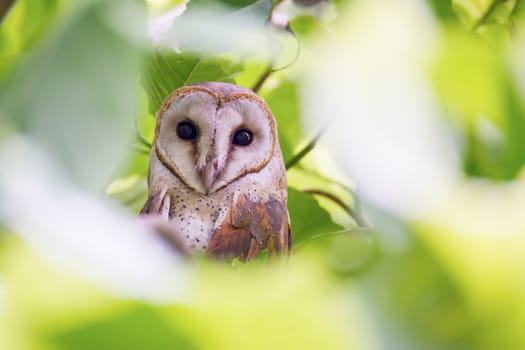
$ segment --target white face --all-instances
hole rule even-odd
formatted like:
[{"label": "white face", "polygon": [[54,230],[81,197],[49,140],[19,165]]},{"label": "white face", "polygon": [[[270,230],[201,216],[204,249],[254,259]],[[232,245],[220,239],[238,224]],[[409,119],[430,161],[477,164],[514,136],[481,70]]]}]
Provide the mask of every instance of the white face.
[{"label": "white face", "polygon": [[273,153],[276,141],[275,121],[265,103],[253,93],[240,88],[225,96],[221,94],[222,87],[232,90],[232,85],[215,83],[216,89],[210,89],[200,86],[191,86],[177,90],[168,100],[159,113],[155,138],[156,154],[165,166],[189,187],[201,193],[207,194],[212,193],[232,182],[245,174],[258,171],[268,163]]}]

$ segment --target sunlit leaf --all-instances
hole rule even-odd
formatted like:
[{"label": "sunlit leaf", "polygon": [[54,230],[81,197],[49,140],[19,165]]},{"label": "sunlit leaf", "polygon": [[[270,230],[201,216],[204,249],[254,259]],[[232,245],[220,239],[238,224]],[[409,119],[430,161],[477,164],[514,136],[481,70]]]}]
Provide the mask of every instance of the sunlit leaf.
[{"label": "sunlit leaf", "polygon": [[436,61],[433,76],[438,92],[450,114],[465,117],[467,122],[471,122],[480,116],[488,117],[497,125],[501,125],[504,115],[505,96],[501,93],[505,82],[505,71],[502,56],[485,42],[475,35],[467,34],[458,30],[449,32],[447,37]]},{"label": "sunlit leaf", "polygon": [[[369,339],[356,329],[369,330],[370,324],[359,317],[363,310],[359,308],[359,299],[347,294],[343,303],[334,293],[332,281],[321,269],[302,260],[297,259],[291,268],[280,269],[263,265],[249,266],[241,270],[228,271],[215,266],[204,269],[194,287],[193,297],[191,302],[177,314],[170,316],[189,335],[196,341],[199,349],[266,349],[270,348],[295,349],[318,349],[367,348]],[[344,304],[350,306],[355,313],[349,318],[341,318],[340,308]],[[353,331],[342,336],[341,330],[351,323]]]},{"label": "sunlit leaf", "polygon": [[425,347],[429,344],[439,344],[436,348],[472,348],[474,343],[472,338],[468,336],[476,326],[472,321],[463,295],[460,288],[449,274],[447,268],[433,252],[431,247],[426,246],[424,241],[409,233],[408,244],[403,250],[394,254],[384,254],[367,276],[365,285],[366,292],[374,301],[377,308],[388,315],[381,320],[386,332],[389,336],[389,345],[398,347],[415,349]]},{"label": "sunlit leaf", "polygon": [[525,132],[525,123],[523,118],[525,107],[519,97],[507,67],[504,53],[482,40],[477,36],[464,33],[456,29],[449,32],[434,67],[433,78],[439,96],[448,115],[466,130],[466,142],[464,168],[469,175],[484,176],[496,179],[511,179],[517,175],[525,161],[520,150]]}]

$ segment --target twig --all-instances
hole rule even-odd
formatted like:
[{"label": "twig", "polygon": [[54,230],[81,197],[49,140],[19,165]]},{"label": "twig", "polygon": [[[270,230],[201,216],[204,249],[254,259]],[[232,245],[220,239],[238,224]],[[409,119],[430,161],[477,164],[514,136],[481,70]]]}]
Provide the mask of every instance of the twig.
[{"label": "twig", "polygon": [[286,69],[290,67],[297,62],[298,59],[301,52],[301,44],[300,42],[295,35],[295,33],[290,29],[287,30],[291,33],[297,44],[297,47],[296,52],[294,57],[289,63],[277,68],[272,69],[272,73],[278,72],[278,71]]},{"label": "twig", "polygon": [[266,20],[268,21],[266,22],[271,22],[271,17],[272,19],[273,12],[278,5],[284,1],[285,0],[279,0],[275,2],[272,1],[271,10],[270,8],[269,14]]},{"label": "twig", "polygon": [[357,211],[343,202],[340,198],[333,194],[329,192],[323,190],[315,189],[307,189],[302,192],[314,195],[318,195],[322,196],[331,200],[342,208],[357,224],[361,228],[368,228],[368,224],[366,222]]},{"label": "twig", "polygon": [[324,175],[312,170],[311,170],[300,165],[296,167],[299,169],[303,172],[307,174],[315,177],[318,179],[329,182],[329,183],[334,184],[342,188],[346,191],[349,192],[354,198],[355,194],[354,191],[350,186],[343,183],[330,177],[328,177]]},{"label": "twig", "polygon": [[309,143],[294,156],[289,160],[286,163],[286,169],[290,169],[292,167],[305,157],[310,151],[314,149],[317,143],[320,138],[324,133],[326,129],[327,128],[324,128],[319,131]]},{"label": "twig", "polygon": [[[300,43],[296,37],[294,33],[288,25],[285,30],[290,33],[295,39],[298,45],[295,56],[291,62],[281,67],[275,68],[274,69],[273,64],[269,64],[265,71],[262,74],[252,88],[252,92],[253,90],[256,94],[272,73],[288,68],[294,64],[297,60],[299,56],[301,51],[301,47]],[[267,22],[271,23],[271,19],[274,9],[284,0],[280,0],[272,4],[269,14],[267,18]]]},{"label": "twig", "polygon": [[257,93],[273,71],[273,66],[270,64],[262,74],[252,88],[252,91],[256,93]]},{"label": "twig", "polygon": [[305,244],[318,239],[333,236],[352,233],[357,234],[361,232],[365,231],[369,229],[369,227],[365,227],[367,228],[347,229],[346,229],[338,231],[329,232],[317,234],[312,236],[307,239],[303,240],[298,243],[294,245],[293,250],[295,252],[301,248],[305,246]]}]

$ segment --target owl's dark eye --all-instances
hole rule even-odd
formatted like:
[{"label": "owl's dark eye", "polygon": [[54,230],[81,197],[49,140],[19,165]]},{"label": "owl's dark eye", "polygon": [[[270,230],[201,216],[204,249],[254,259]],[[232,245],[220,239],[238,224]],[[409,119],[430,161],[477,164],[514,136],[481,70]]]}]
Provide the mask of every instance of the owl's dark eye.
[{"label": "owl's dark eye", "polygon": [[232,142],[236,145],[244,146],[248,145],[252,142],[253,136],[252,132],[248,130],[244,129],[240,129],[234,134]]},{"label": "owl's dark eye", "polygon": [[181,139],[186,140],[192,140],[196,138],[197,134],[197,129],[195,125],[193,123],[189,122],[182,122],[177,125],[177,134]]}]

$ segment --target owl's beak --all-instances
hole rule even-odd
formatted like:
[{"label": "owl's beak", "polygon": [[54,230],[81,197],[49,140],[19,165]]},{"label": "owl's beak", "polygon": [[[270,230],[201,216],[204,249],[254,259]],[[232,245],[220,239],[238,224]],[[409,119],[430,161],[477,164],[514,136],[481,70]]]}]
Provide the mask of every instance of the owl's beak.
[{"label": "owl's beak", "polygon": [[213,159],[207,163],[201,172],[201,176],[204,187],[207,195],[210,192],[215,182],[219,176],[222,169],[220,168],[219,163],[217,159]]}]

